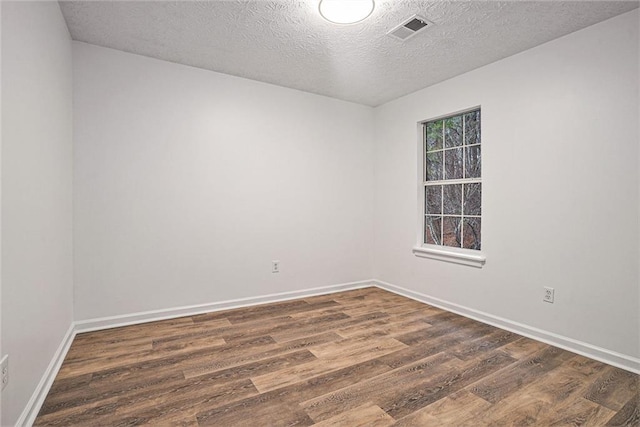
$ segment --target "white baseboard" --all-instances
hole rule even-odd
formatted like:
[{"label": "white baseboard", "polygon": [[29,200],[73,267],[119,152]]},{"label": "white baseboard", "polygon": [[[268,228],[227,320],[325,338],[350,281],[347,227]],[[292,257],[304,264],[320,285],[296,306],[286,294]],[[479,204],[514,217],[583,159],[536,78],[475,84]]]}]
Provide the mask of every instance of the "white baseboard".
[{"label": "white baseboard", "polygon": [[73,321],[53,356],[53,357],[25,408],[15,424],[17,426],[31,426],[34,422],[40,410],[67,353],[76,334]]},{"label": "white baseboard", "polygon": [[380,288],[466,317],[546,343],[625,370],[640,374],[640,359],[619,353],[577,340],[506,319],[443,300],[378,280],[372,280],[373,284]]},{"label": "white baseboard", "polygon": [[375,285],[371,280],[361,281],[280,293],[203,304],[179,307],[150,311],[78,321],[75,322],[75,333],[87,332],[155,321],[232,309],[256,305],[283,301],[356,289]]}]

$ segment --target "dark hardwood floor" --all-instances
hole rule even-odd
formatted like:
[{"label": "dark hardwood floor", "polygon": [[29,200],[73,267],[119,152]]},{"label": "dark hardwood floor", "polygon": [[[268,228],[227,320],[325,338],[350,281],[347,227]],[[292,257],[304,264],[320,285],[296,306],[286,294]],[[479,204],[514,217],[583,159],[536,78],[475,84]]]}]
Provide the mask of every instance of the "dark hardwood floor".
[{"label": "dark hardwood floor", "polygon": [[375,288],[364,289],[82,334],[77,335],[34,424],[40,425],[128,426],[132,425],[303,426],[469,426],[640,425],[638,375]]}]

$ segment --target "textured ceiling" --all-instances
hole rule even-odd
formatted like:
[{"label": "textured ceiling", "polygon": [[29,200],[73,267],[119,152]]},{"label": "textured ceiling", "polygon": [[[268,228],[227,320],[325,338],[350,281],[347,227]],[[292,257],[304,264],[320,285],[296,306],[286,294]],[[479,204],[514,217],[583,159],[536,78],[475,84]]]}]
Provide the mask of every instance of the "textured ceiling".
[{"label": "textured ceiling", "polygon": [[[317,11],[318,0],[227,0],[202,2],[180,1],[60,1],[72,38],[75,40],[270,83],[367,105],[375,106],[638,7],[638,1],[453,1],[377,0],[373,14],[361,23],[344,26],[332,24],[322,19]],[[418,14],[436,24],[403,42],[386,35],[388,31],[414,14]]]}]

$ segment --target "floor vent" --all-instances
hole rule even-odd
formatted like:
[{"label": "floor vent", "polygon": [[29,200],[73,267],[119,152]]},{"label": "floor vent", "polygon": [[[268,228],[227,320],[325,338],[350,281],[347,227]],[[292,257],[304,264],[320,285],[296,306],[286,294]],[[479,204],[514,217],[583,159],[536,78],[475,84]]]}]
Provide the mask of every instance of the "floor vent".
[{"label": "floor vent", "polygon": [[433,25],[433,23],[419,16],[414,15],[402,23],[391,30],[387,34],[393,37],[403,41],[413,36],[424,29]]}]

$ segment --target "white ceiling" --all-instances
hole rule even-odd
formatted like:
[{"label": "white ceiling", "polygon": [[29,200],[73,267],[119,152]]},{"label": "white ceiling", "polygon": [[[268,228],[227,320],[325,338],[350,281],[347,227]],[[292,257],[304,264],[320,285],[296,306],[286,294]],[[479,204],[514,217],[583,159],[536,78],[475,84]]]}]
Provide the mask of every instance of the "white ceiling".
[{"label": "white ceiling", "polygon": [[[322,19],[317,11],[318,0],[221,0],[201,2],[181,1],[62,1],[61,7],[73,39],[89,43],[355,102],[375,106],[625,12],[638,7],[639,1],[455,1],[377,0],[373,14],[361,23],[345,26],[332,24]],[[414,14],[418,14],[436,24],[404,42],[387,36],[387,32]]]}]

